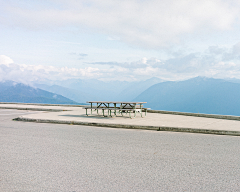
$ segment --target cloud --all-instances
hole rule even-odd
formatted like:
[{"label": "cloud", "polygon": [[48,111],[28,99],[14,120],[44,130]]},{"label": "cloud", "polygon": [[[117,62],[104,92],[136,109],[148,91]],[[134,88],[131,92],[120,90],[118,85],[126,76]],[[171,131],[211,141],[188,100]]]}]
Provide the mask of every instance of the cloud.
[{"label": "cloud", "polygon": [[116,62],[91,62],[93,63],[88,63],[86,64],[99,65],[103,65],[116,66],[126,68],[145,68],[146,66],[146,64],[138,62],[134,62],[130,63],[126,62],[122,63]]},{"label": "cloud", "polygon": [[174,55],[173,57],[165,60],[161,60],[156,58],[147,59],[145,57],[138,61],[125,63],[113,62],[96,62],[90,64],[104,65],[108,65],[112,67],[125,68],[125,76],[130,76],[136,79],[140,79],[143,77],[153,77],[153,76],[166,79],[173,80],[197,76],[202,76],[222,78],[240,78],[240,43],[238,43],[229,48],[216,46],[212,46],[208,47],[205,51],[201,52],[194,52],[187,54],[182,53]]},{"label": "cloud", "polygon": [[[0,81],[3,81],[10,80],[27,84],[32,84],[30,83],[34,81],[55,80],[63,79],[80,78],[99,78],[101,75],[98,68],[87,67],[85,68],[79,68],[57,67],[52,66],[34,65],[29,65],[12,63],[8,64],[8,62],[6,66],[6,64],[0,64]],[[7,59],[8,57],[10,62],[11,60],[8,56]]]},{"label": "cloud", "polygon": [[4,55],[0,55],[0,64],[8,65],[12,63],[14,63],[12,59]]},{"label": "cloud", "polygon": [[[94,67],[78,68],[60,67],[37,65],[29,65],[12,63],[7,65],[3,64],[0,65],[0,81],[10,80],[27,84],[32,84],[32,82],[39,82],[48,80],[71,79],[77,78],[78,79],[90,79],[111,80],[115,80],[130,81],[142,79],[147,79],[152,76],[160,76],[167,71],[165,71],[155,67],[149,66],[154,63],[156,64],[160,60],[144,58],[135,62],[123,64],[121,63],[106,63],[109,64],[116,64],[110,68]],[[105,63],[97,62],[100,64],[107,64]],[[168,74],[168,79],[170,76]]]},{"label": "cloud", "polygon": [[68,54],[72,55],[76,55],[81,57],[85,57],[89,55],[88,54],[82,53],[81,53],[72,52]]},{"label": "cloud", "polygon": [[153,64],[155,65],[161,62],[161,61],[154,58],[149,59],[149,60],[145,57],[141,59],[142,60],[131,62],[122,62],[124,63],[118,62],[93,62],[89,63],[89,61],[87,64],[97,65],[101,65],[116,66],[124,68],[145,68],[149,65],[153,65]]},{"label": "cloud", "polygon": [[214,46],[210,46],[208,49],[201,53],[197,52],[179,56],[166,60],[162,61],[162,66],[151,65],[163,69],[169,71],[167,72],[173,73],[177,75],[179,74],[189,76],[189,75],[198,76],[204,76],[222,78],[239,78],[240,72],[240,60],[239,62],[240,54],[240,49],[239,42],[230,48]]},{"label": "cloud", "polygon": [[84,0],[80,1],[72,0],[47,0],[39,2],[33,1],[28,1],[28,5],[15,0],[3,3],[0,9],[4,17],[0,18],[0,23],[6,25],[22,27],[35,30],[50,29],[61,27],[73,26],[81,30],[85,29],[105,34],[112,39],[119,39],[127,43],[138,47],[151,48],[158,48],[178,43],[185,39],[186,35],[193,34],[199,36],[209,34],[217,34],[218,31],[222,32],[230,30],[239,25],[240,11],[240,4],[238,0],[225,1],[223,0],[193,0],[189,1],[185,0],[150,0],[146,1],[130,0],[107,0],[103,1],[95,0]]},{"label": "cloud", "polygon": [[82,57],[84,57],[88,56],[88,54],[82,53],[77,54]]},{"label": "cloud", "polygon": [[79,56],[78,60],[83,60],[86,56],[87,58],[88,54],[82,53],[80,53],[72,52],[68,54],[72,55]]},{"label": "cloud", "polygon": [[120,39],[121,38],[114,36],[116,37],[111,36],[113,37],[107,37],[107,40],[112,41],[119,41]]},{"label": "cloud", "polygon": [[[103,61],[87,63],[89,67],[81,68],[57,67],[52,66],[15,64],[12,59],[4,55],[0,55],[0,81],[11,80],[18,82],[27,83],[29,84],[34,81],[54,80],[65,79],[71,79],[75,78],[80,79],[118,80],[127,81],[148,79],[152,77],[156,77],[168,80],[180,80],[198,76],[203,76],[219,78],[240,78],[240,43],[238,43],[229,48],[216,46],[211,46],[201,53],[199,52],[194,52],[187,54],[177,54],[171,58],[164,60],[156,58],[149,58],[143,57],[142,59],[132,62],[101,62]],[[103,67],[102,65],[107,66],[108,67]]]},{"label": "cloud", "polygon": [[239,60],[240,58],[240,43],[235,44],[228,52],[227,52],[223,55],[223,59],[224,61]]}]

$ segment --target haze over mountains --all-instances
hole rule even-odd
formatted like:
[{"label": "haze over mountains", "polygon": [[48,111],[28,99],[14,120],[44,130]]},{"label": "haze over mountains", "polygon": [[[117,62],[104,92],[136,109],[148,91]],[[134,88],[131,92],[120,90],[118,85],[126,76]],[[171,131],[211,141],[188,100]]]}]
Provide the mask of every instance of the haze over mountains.
[{"label": "haze over mountains", "polygon": [[73,104],[84,103],[89,100],[132,101],[145,101],[148,103],[143,106],[158,110],[174,111],[200,113],[231,115],[240,116],[240,103],[239,99],[240,93],[240,81],[236,79],[230,79],[226,80],[201,77],[197,77],[195,78],[183,81],[173,81],[163,82],[163,80],[156,78],[152,78],[145,81],[132,82],[118,81],[105,82],[96,80],[86,80],[74,79],[70,80],[40,83],[34,83],[34,87],[13,82],[0,82],[0,102],[19,102],[34,103]]},{"label": "haze over mountains", "polygon": [[75,101],[79,102],[84,103],[91,100],[112,101],[131,101],[137,96],[148,88],[157,83],[163,82],[163,80],[156,78],[152,78],[144,81],[129,82],[125,81],[110,81],[106,82],[97,80],[90,80],[72,79],[63,81],[47,82],[39,83],[35,83],[34,86],[47,91],[62,95]]},{"label": "haze over mountains", "polygon": [[31,103],[38,103],[59,104],[78,104],[78,103],[60,95],[56,94],[46,91],[36,88],[31,87],[20,83],[16,83],[12,81],[7,81],[5,82],[0,82],[0,102],[10,102]]},{"label": "haze over mountains", "polygon": [[149,88],[139,95],[133,100],[140,101],[147,101],[146,107],[150,107],[152,109],[171,111],[189,112],[198,113],[216,114],[231,115],[240,115],[240,102],[239,98],[240,94],[240,83],[234,83],[219,79],[213,79],[209,78],[197,77],[189,80],[176,82],[165,82],[154,85]]}]

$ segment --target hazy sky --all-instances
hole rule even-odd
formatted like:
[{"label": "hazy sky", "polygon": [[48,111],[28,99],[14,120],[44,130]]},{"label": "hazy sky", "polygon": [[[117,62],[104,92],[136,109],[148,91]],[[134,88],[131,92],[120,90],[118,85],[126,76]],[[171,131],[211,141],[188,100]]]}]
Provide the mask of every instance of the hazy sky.
[{"label": "hazy sky", "polygon": [[106,80],[116,79],[121,80],[138,80],[156,77],[168,80],[175,80],[199,76],[203,76],[219,78],[240,78],[240,0],[234,0],[102,0],[0,0],[0,80],[30,81],[43,79],[92,78]]}]

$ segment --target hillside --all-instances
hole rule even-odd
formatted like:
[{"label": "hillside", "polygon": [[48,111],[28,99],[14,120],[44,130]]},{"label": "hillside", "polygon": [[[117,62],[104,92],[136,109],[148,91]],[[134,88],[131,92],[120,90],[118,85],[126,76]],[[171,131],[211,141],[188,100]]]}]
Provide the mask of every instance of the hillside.
[{"label": "hillside", "polygon": [[197,77],[189,80],[176,82],[165,82],[157,84],[152,86],[133,100],[138,101],[145,101],[148,103],[144,106],[154,109],[158,110],[177,111],[184,112],[203,113],[212,114],[235,115],[240,116],[240,100],[238,99],[240,95],[240,84],[217,79]]},{"label": "hillside", "polygon": [[34,103],[38,103],[59,104],[78,104],[78,103],[74,101],[60,95],[56,94],[46,91],[26,85],[20,83],[16,83],[11,81],[7,81],[5,82],[0,82],[0,102],[13,102]]}]

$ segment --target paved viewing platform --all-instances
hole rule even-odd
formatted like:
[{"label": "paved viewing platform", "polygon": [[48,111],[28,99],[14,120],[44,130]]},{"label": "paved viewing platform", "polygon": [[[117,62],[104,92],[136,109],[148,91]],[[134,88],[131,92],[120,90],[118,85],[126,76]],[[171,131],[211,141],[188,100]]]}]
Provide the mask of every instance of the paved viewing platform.
[{"label": "paved viewing platform", "polygon": [[[199,114],[193,114],[183,115],[180,113],[175,114],[171,112],[168,114],[157,111],[153,111],[147,114],[147,116],[142,118],[142,117],[136,114],[136,118],[132,119],[127,115],[120,116],[114,117],[105,117],[98,115],[93,111],[93,115],[86,116],[85,111],[81,106],[57,105],[29,104],[0,103],[0,109],[9,109],[30,110],[35,112],[30,114],[18,116],[13,120],[34,122],[43,123],[52,123],[67,124],[82,125],[97,126],[106,127],[136,129],[143,129],[161,131],[189,132],[196,133],[216,134],[225,135],[229,135],[240,136],[240,117],[228,116],[222,116],[204,115],[204,117],[198,117]],[[230,119],[237,119],[235,120],[228,120]]]}]

